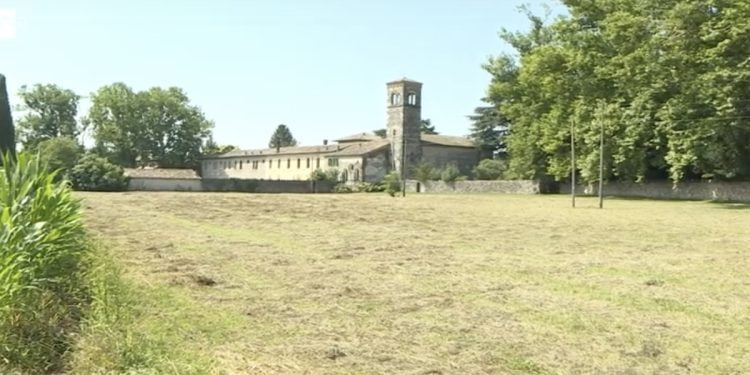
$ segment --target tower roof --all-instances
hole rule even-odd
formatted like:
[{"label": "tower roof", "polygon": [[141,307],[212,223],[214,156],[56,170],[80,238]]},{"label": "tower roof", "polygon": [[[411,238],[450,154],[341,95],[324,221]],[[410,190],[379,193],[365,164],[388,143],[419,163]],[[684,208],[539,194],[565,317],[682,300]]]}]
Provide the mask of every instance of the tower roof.
[{"label": "tower roof", "polygon": [[398,83],[404,83],[402,82],[409,83],[414,83],[422,85],[421,84],[423,83],[407,78],[408,77],[403,77],[403,78],[386,83],[389,84],[387,85]]}]

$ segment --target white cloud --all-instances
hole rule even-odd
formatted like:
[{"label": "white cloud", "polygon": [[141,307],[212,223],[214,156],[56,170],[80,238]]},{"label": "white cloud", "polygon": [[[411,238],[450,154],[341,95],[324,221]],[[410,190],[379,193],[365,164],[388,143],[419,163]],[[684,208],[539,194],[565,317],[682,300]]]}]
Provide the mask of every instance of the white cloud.
[{"label": "white cloud", "polygon": [[16,37],[16,11],[13,9],[0,9],[0,39],[12,39]]}]

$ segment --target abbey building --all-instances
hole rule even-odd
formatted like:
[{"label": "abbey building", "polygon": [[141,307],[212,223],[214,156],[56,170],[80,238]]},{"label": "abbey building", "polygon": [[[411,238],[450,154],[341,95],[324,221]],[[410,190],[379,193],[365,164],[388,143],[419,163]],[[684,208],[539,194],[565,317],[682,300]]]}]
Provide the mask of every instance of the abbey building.
[{"label": "abbey building", "polygon": [[478,150],[469,138],[421,133],[421,83],[406,79],[387,83],[387,133],[385,138],[369,133],[360,133],[337,139],[334,144],[311,146],[284,147],[277,149],[235,150],[225,154],[204,158],[202,162],[202,177],[218,179],[227,178],[277,180],[307,180],[315,169],[329,170],[333,168],[338,171],[340,181],[345,183],[368,182],[378,182],[393,169],[400,173],[403,168],[409,176],[413,167],[423,162],[439,169],[450,163],[454,163],[466,174],[478,163]]}]

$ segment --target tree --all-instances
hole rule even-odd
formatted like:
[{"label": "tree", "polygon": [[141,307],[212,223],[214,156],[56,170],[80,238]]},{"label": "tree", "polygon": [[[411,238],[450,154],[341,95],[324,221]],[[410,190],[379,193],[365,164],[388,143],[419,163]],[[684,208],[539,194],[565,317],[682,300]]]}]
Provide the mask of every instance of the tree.
[{"label": "tree", "polygon": [[445,166],[440,175],[440,178],[442,181],[452,183],[465,177],[461,175],[460,168],[454,163],[450,163]]},{"label": "tree", "polygon": [[34,150],[40,142],[58,137],[66,137],[75,139],[81,132],[76,118],[78,111],[78,104],[80,97],[72,91],[53,84],[37,84],[29,88],[23,85],[18,93],[23,103],[21,107],[27,114],[18,121],[19,138],[26,150]]},{"label": "tree", "polygon": [[474,168],[473,173],[477,180],[496,180],[502,178],[505,171],[506,167],[506,163],[502,160],[488,159],[484,159]]},{"label": "tree", "polygon": [[83,151],[82,147],[73,139],[65,137],[60,137],[46,140],[39,143],[37,147],[40,157],[40,161],[51,171],[60,170],[59,176],[64,177],[77,163]]},{"label": "tree", "polygon": [[283,124],[279,124],[272,136],[269,142],[269,148],[275,148],[295,146],[297,145],[297,141],[293,137],[291,132],[287,126]]},{"label": "tree", "polygon": [[213,123],[206,119],[198,107],[191,105],[189,99],[182,89],[173,87],[166,89],[156,87],[147,91],[135,92],[124,83],[117,83],[101,88],[92,95],[92,105],[88,118],[93,128],[93,134],[96,144],[94,150],[120,165],[128,167],[154,165],[164,168],[196,168],[199,163],[203,146],[209,136]]},{"label": "tree", "polygon": [[422,119],[420,123],[421,129],[421,133],[428,134],[437,134],[439,133],[435,130],[435,126],[431,125],[431,120],[429,119]]},{"label": "tree", "polygon": [[564,0],[569,15],[546,25],[541,18],[529,14],[533,28],[525,33],[501,32],[502,38],[515,49],[515,55],[501,55],[491,59],[484,67],[492,76],[487,98],[512,125],[508,138],[509,168],[514,175],[524,178],[536,178],[548,175],[560,180],[570,175],[570,143],[572,132],[576,135],[577,172],[586,183],[599,180],[600,136],[604,132],[604,179],[638,180],[669,177],[675,182],[688,178],[716,178],[733,179],[750,177],[750,105],[750,67],[746,63],[750,34],[750,3],[737,1],[667,0],[604,0],[592,1]]},{"label": "tree", "polygon": [[205,143],[203,147],[203,155],[219,155],[227,153],[237,149],[237,147],[233,145],[220,145],[215,142],[211,136],[209,136]]},{"label": "tree", "polygon": [[0,156],[9,153],[12,159],[15,155],[15,135],[13,121],[10,109],[9,99],[6,86],[6,79],[4,75],[0,74]]},{"label": "tree", "polygon": [[440,171],[436,170],[430,163],[422,162],[415,166],[412,170],[414,178],[422,183],[433,180],[440,180]]},{"label": "tree", "polygon": [[387,130],[385,129],[378,129],[373,131],[373,133],[377,136],[381,137],[382,138],[386,138],[387,136]]},{"label": "tree", "polygon": [[88,191],[122,191],[126,189],[128,184],[128,178],[124,175],[124,171],[121,167],[111,163],[106,159],[90,153],[83,156],[75,166],[70,170],[69,177],[74,189]]},{"label": "tree", "polygon": [[470,136],[479,148],[482,158],[492,158],[498,153],[503,153],[506,151],[505,138],[508,133],[508,122],[496,107],[492,106],[475,107],[475,114],[468,116],[472,123]]}]

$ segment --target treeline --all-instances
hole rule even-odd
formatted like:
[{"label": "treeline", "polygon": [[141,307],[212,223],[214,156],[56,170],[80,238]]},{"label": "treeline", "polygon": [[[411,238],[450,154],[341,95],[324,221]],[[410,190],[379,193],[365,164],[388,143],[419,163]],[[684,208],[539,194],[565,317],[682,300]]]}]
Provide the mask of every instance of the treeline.
[{"label": "treeline", "polygon": [[526,33],[501,32],[501,37],[515,49],[515,54],[504,54],[491,59],[484,68],[493,75],[486,99],[510,125],[507,146],[510,173],[519,178],[553,177],[559,180],[568,178],[571,170],[571,136],[575,135],[577,172],[586,182],[599,180],[600,136],[603,131],[605,142],[604,153],[605,179],[636,180],[669,178],[675,181],[700,178],[745,179],[750,175],[750,2],[730,0],[599,0],[595,1],[563,0],[569,14],[550,22],[528,12],[532,29]]},{"label": "treeline", "polygon": [[103,87],[90,95],[91,106],[88,114],[78,119],[79,102],[82,97],[70,90],[51,84],[22,87],[19,93],[22,102],[19,108],[22,114],[17,123],[18,140],[26,151],[37,151],[49,146],[48,142],[74,142],[83,148],[83,134],[89,134],[95,143],[89,151],[122,167],[152,166],[166,168],[197,168],[202,154],[208,148],[213,147],[210,139],[213,123],[207,119],[200,109],[192,104],[184,91],[177,87],[165,88],[156,87],[143,91],[135,91],[123,83],[115,83]]}]

